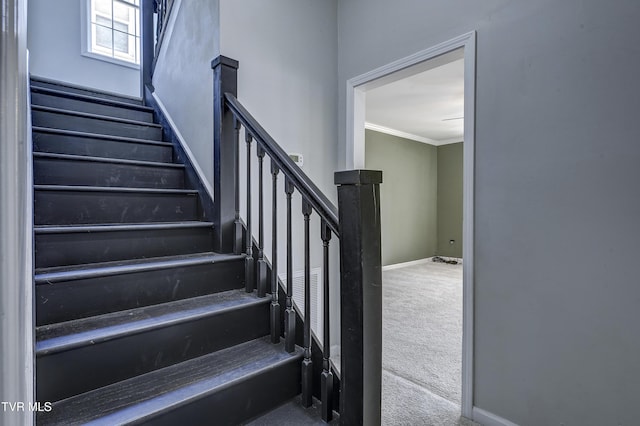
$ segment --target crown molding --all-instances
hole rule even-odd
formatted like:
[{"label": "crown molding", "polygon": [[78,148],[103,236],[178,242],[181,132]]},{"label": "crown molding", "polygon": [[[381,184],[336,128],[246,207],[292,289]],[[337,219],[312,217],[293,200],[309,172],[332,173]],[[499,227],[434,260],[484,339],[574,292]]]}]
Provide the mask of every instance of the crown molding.
[{"label": "crown molding", "polygon": [[453,138],[441,140],[436,140],[417,135],[410,133],[387,127],[379,125],[373,123],[365,122],[365,129],[371,130],[415,141],[428,144],[435,146],[439,146],[461,142],[462,142],[462,138]]}]

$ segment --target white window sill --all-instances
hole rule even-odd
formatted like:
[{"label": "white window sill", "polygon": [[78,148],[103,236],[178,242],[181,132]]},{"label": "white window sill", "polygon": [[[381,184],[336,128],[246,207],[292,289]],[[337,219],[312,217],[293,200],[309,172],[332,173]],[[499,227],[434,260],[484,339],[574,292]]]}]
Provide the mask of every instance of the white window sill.
[{"label": "white window sill", "polygon": [[106,56],[91,52],[85,51],[82,52],[82,56],[102,61],[129,68],[138,70],[141,68],[138,64],[126,61],[111,57]]}]

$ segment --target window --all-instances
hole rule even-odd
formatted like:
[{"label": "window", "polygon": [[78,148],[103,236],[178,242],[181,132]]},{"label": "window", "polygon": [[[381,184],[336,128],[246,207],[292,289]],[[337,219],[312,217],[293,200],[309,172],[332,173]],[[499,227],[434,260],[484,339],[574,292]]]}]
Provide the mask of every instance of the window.
[{"label": "window", "polygon": [[88,19],[87,44],[84,50],[91,56],[102,56],[118,62],[122,61],[132,65],[140,64],[140,21],[139,0],[88,0]]}]

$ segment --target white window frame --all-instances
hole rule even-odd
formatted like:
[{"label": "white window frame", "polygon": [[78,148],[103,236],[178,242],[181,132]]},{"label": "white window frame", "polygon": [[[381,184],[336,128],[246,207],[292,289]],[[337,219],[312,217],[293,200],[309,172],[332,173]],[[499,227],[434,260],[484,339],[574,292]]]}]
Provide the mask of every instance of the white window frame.
[{"label": "white window frame", "polygon": [[[81,54],[83,56],[99,60],[134,69],[140,69],[140,64],[111,56],[92,51],[92,31],[91,0],[81,0],[81,41]],[[138,21],[138,28],[141,29],[141,23]],[[141,48],[141,41],[138,47],[139,51]],[[137,39],[141,39],[141,34],[139,34]],[[141,55],[138,55],[138,59],[141,60]],[[139,20],[141,15],[139,12],[138,14]],[[126,0],[123,3],[128,3]]]}]

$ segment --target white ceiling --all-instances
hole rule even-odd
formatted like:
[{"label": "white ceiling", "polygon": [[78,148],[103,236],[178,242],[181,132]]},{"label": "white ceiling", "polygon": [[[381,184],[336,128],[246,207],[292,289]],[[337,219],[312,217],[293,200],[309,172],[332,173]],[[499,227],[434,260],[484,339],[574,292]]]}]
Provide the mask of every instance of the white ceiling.
[{"label": "white ceiling", "polygon": [[385,85],[366,91],[366,128],[383,132],[436,145],[463,141],[464,89],[464,62],[462,58],[453,61]]}]

